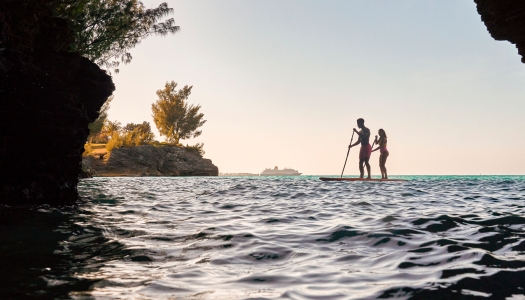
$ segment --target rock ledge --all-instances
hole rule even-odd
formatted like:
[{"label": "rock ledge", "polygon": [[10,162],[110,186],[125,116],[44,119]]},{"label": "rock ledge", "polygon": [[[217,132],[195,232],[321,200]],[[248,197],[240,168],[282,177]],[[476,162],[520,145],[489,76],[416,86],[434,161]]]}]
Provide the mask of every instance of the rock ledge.
[{"label": "rock ledge", "polygon": [[518,52],[522,57],[522,62],[525,63],[525,1],[521,0],[474,0],[477,6],[477,9],[490,34],[494,39],[499,41],[506,40],[516,45]]},{"label": "rock ledge", "polygon": [[148,145],[125,148],[114,149],[107,160],[101,160],[94,157],[84,157],[84,163],[93,170],[96,177],[130,176],[218,176],[218,167],[214,165],[210,159],[204,159],[195,153],[176,146],[165,146],[157,147]]}]

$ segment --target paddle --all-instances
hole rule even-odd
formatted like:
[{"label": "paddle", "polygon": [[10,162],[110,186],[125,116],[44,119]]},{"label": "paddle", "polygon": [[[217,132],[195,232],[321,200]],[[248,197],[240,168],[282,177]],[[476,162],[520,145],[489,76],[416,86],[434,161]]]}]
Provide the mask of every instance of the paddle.
[{"label": "paddle", "polygon": [[378,142],[378,137],[376,134],[375,139],[372,144],[372,150],[375,143],[376,145]]},{"label": "paddle", "polygon": [[[347,153],[343,169],[341,174],[341,178],[342,178],[344,171],[347,161],[348,156],[350,151],[350,147],[349,146]],[[353,131],[352,134],[350,145],[352,145],[353,138],[355,131]]]}]

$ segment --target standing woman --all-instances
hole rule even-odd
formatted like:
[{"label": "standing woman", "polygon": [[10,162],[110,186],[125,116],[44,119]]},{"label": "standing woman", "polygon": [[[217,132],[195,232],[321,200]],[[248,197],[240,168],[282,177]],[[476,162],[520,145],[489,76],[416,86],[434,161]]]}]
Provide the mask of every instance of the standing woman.
[{"label": "standing woman", "polygon": [[[382,176],[382,179],[388,179],[386,166],[385,166],[389,153],[387,149],[387,137],[385,132],[383,129],[379,129],[378,133],[379,135],[379,139],[377,142],[378,147],[371,152],[373,152],[379,150],[380,150],[380,154],[379,163]],[[377,141],[377,137],[376,135],[376,139]]]}]

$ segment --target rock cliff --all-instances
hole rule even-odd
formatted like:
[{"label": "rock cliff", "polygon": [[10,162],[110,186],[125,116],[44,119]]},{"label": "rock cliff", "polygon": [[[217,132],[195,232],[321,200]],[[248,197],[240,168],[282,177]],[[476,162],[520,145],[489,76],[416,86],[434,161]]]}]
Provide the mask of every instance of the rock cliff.
[{"label": "rock cliff", "polygon": [[521,61],[525,64],[525,1],[521,0],[474,0],[477,5],[477,9],[491,36],[496,40],[506,40],[516,45],[518,52],[522,57]]},{"label": "rock cliff", "polygon": [[106,161],[93,157],[88,157],[84,159],[84,163],[89,169],[94,170],[94,176],[218,176],[218,168],[212,164],[211,160],[202,158],[196,153],[174,146],[166,146],[156,147],[149,145],[139,146],[126,148],[114,149],[109,156]]},{"label": "rock cliff", "polygon": [[81,167],[83,147],[88,134],[88,124],[97,118],[99,109],[114,89],[112,79],[96,65],[76,53],[69,53],[68,50],[73,36],[65,20],[54,18],[46,5],[49,0],[0,0],[0,203],[38,203],[59,204],[72,203],[78,198],[77,185]]}]

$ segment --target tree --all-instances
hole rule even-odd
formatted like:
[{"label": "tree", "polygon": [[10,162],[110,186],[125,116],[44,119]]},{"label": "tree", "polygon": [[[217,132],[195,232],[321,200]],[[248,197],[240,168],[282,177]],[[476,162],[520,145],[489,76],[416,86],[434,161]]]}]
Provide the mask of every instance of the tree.
[{"label": "tree", "polygon": [[123,146],[135,146],[148,144],[154,141],[154,135],[151,130],[150,123],[145,121],[141,124],[128,123],[123,129],[124,131],[124,139]]},{"label": "tree", "polygon": [[106,135],[110,137],[113,136],[114,133],[119,133],[122,128],[121,123],[117,121],[114,122],[109,120],[106,120],[103,127],[102,132]]},{"label": "tree", "polygon": [[115,148],[137,146],[142,145],[146,145],[154,142],[154,135],[152,131],[149,122],[144,121],[142,124],[128,123],[123,128],[119,122],[112,122],[108,120],[103,130],[104,134],[108,135],[108,141],[106,145],[106,149],[110,152]]},{"label": "tree", "polygon": [[180,30],[173,18],[160,22],[165,17],[174,12],[166,3],[162,3],[156,8],[146,9],[142,2],[137,0],[52,0],[51,5],[55,15],[69,21],[70,27],[73,31],[75,40],[71,45],[71,52],[77,52],[103,67],[113,69],[117,73],[120,62],[126,64],[133,60],[129,50],[133,48],[145,38],[153,34],[165,36],[170,33],[175,33]]},{"label": "tree", "polygon": [[108,113],[109,107],[110,109],[110,104],[113,99],[113,96],[110,96],[106,101],[101,108],[99,112],[99,117],[93,122],[88,125],[89,130],[89,134],[88,139],[90,144],[92,142],[93,138],[97,138],[101,134],[107,119]]},{"label": "tree", "polygon": [[204,125],[207,120],[203,120],[203,114],[199,112],[201,105],[191,105],[186,102],[191,92],[193,86],[187,86],[177,91],[177,83],[173,81],[166,83],[164,89],[158,90],[156,93],[159,98],[156,102],[152,104],[153,119],[161,135],[165,136],[168,142],[178,145],[181,139],[185,139],[198,137],[202,132],[198,128]]},{"label": "tree", "polygon": [[120,148],[122,145],[121,131],[122,127],[120,122],[116,121],[105,120],[104,127],[103,126],[102,133],[103,134],[106,140],[106,149],[109,153],[114,148]]}]

